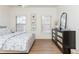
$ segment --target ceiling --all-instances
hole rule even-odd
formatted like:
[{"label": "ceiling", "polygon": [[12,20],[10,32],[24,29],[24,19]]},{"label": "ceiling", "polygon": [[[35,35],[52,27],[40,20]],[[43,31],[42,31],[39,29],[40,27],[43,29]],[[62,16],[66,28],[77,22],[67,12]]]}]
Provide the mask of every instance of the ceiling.
[{"label": "ceiling", "polygon": [[57,7],[59,5],[7,5],[10,7]]}]

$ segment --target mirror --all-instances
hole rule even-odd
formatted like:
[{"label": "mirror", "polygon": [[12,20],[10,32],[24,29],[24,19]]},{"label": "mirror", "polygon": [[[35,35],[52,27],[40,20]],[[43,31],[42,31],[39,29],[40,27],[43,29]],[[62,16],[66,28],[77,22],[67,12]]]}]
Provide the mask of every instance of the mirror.
[{"label": "mirror", "polygon": [[66,30],[67,26],[67,14],[68,13],[64,12],[61,14],[60,21],[60,30]]}]

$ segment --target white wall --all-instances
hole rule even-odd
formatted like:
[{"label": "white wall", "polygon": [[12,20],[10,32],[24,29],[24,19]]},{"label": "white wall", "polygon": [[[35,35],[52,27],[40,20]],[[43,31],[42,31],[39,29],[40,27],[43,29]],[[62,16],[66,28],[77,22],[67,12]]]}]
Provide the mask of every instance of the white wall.
[{"label": "white wall", "polygon": [[7,26],[9,28],[10,23],[9,20],[9,7],[5,6],[0,6],[0,25],[5,26]]},{"label": "white wall", "polygon": [[75,5],[77,6],[59,6],[58,9],[58,19],[60,19],[60,16],[62,12],[67,12],[67,25],[68,29],[75,30],[76,30],[76,49],[79,49],[79,6]]},{"label": "white wall", "polygon": [[48,16],[46,15],[52,16],[51,24],[51,28],[52,27],[56,26],[54,24],[57,19],[57,9],[54,7],[29,7],[23,8],[17,7],[19,8],[16,7],[12,8],[11,8],[10,21],[11,24],[10,25],[11,29],[16,30],[16,26],[15,28],[16,24],[16,16],[22,15],[27,17],[27,19],[28,19],[26,28],[27,32],[31,32],[31,15],[34,14],[36,15],[37,21],[36,20],[37,24],[36,27],[37,25],[36,35],[36,39],[51,39],[51,35],[42,33],[41,30],[41,16],[46,16],[44,15]]}]

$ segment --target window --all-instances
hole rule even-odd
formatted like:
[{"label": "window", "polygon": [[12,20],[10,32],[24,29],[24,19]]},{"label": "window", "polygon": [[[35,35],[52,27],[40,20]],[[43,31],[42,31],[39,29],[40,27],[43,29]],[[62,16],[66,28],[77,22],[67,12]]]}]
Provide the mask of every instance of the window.
[{"label": "window", "polygon": [[42,25],[41,23],[42,27],[42,32],[45,33],[51,33],[51,16],[42,16]]},{"label": "window", "polygon": [[25,31],[26,21],[26,17],[24,16],[17,16],[16,19],[16,24],[17,22],[16,27],[17,27],[16,30],[22,32],[20,31]]}]

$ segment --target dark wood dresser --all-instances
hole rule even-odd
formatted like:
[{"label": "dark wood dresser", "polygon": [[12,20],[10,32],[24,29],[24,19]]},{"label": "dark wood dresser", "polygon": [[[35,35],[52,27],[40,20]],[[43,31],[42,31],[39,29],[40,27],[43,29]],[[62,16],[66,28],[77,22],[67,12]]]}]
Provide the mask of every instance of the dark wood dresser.
[{"label": "dark wood dresser", "polygon": [[52,40],[57,46],[61,51],[63,54],[70,54],[71,53],[71,49],[75,49],[76,47],[75,43],[76,45],[76,31],[66,30],[64,30],[52,29]]}]

